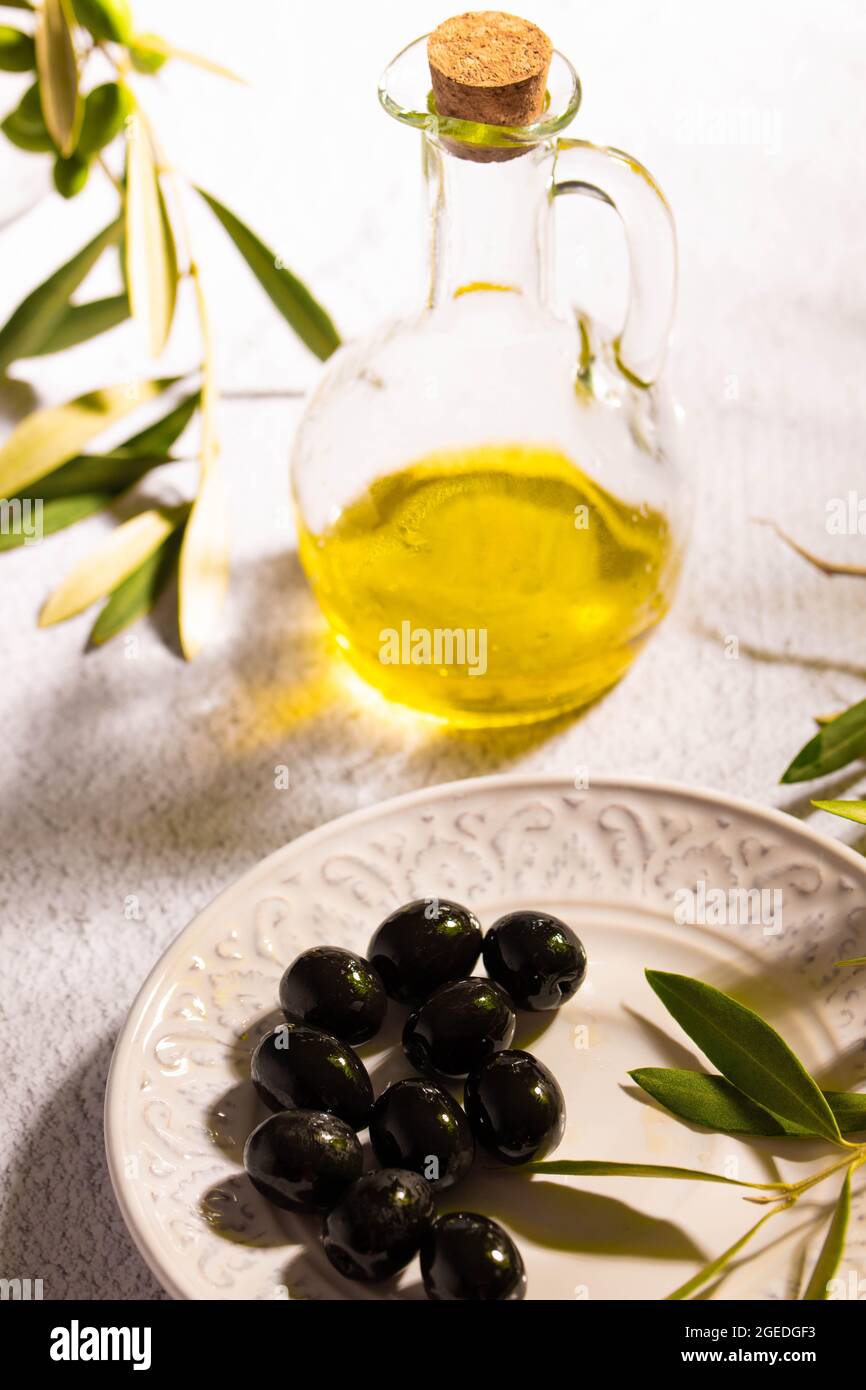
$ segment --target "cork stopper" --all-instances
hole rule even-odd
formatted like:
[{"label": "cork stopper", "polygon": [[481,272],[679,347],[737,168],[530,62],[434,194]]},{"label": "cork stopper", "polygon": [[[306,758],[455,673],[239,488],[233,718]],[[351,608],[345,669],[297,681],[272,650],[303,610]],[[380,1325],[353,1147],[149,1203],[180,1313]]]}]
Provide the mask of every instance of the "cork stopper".
[{"label": "cork stopper", "polygon": [[[553,54],[553,45],[545,33],[529,21],[498,11],[469,12],[444,21],[428,38],[428,57],[436,106],[440,115],[486,124],[519,127],[535,123],[543,116],[548,72]],[[512,155],[521,151],[511,150],[504,153]]]}]

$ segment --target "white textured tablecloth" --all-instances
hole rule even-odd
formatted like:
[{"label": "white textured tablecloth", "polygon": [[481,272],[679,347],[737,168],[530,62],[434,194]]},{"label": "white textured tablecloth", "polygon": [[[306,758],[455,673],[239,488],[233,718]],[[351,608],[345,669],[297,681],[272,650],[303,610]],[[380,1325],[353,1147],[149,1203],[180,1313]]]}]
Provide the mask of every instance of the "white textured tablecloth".
[{"label": "white textured tablecloth", "polygon": [[[655,775],[725,789],[807,816],[809,788],[780,789],[777,777],[812,729],[811,718],[863,697],[866,669],[866,583],[820,577],[750,519],[771,515],[824,554],[866,564],[865,538],[826,535],[826,501],[866,485],[863,466],[866,363],[866,209],[861,133],[866,125],[866,9],[855,0],[734,0],[723,7],[693,0],[614,0],[595,6],[537,0],[526,10],[577,64],[586,95],[574,133],[632,151],[654,171],[678,214],[682,295],[669,370],[690,419],[689,465],[696,480],[699,513],[678,606],[626,681],[581,718],[522,732],[451,735],[356,700],[321,647],[321,622],[304,586],[285,519],[288,443],[317,364],[295,343],[203,209],[194,209],[194,230],[215,308],[224,387],[298,392],[297,398],[226,401],[221,418],[233,513],[233,581],[222,641],[191,668],[179,660],[170,610],[135,629],[135,641],[84,654],[88,617],[44,633],[34,627],[42,598],[109,524],[100,518],[33,549],[2,557],[2,832],[0,836],[0,939],[2,943],[2,1276],[43,1278],[46,1297],[159,1297],[159,1289],[129,1240],[111,1194],[101,1143],[104,1081],[115,1038],[139,985],[167,943],[218,890],[282,842],[341,813],[409,789],[476,774],[518,769]],[[378,112],[376,76],[399,47],[446,16],[442,4],[392,0],[377,4],[135,0],[140,25],[227,62],[250,77],[251,89],[229,87],[191,69],[167,68],[150,103],[175,161],[240,210],[330,307],[347,337],[365,331],[416,297],[424,250],[415,137]],[[52,195],[1,234],[0,316],[102,223],[111,200],[97,185],[68,207]],[[132,328],[19,372],[48,401],[139,372],[142,354]],[[608,271],[583,256],[573,286],[595,308],[615,307],[622,252],[613,226]],[[573,210],[562,234],[601,246],[594,212]],[[23,387],[2,392],[3,430],[29,399]],[[829,779],[828,790],[854,795],[865,783],[859,768]],[[192,324],[184,322],[171,357],[185,367],[193,350]],[[856,842],[856,828],[823,818],[823,829]],[[274,768],[288,766],[290,790],[275,790]]]}]

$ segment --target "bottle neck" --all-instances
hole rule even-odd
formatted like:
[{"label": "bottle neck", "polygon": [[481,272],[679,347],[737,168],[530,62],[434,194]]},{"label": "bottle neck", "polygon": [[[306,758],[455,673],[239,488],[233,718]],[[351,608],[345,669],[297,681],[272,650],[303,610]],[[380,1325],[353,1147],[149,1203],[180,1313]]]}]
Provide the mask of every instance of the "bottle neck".
[{"label": "bottle neck", "polygon": [[547,302],[551,225],[547,180],[548,152],[542,145],[508,160],[479,162],[449,151],[443,144],[427,136],[424,143],[424,162],[430,201],[431,225],[431,257],[430,306],[435,306],[476,289],[512,290],[535,302]]}]

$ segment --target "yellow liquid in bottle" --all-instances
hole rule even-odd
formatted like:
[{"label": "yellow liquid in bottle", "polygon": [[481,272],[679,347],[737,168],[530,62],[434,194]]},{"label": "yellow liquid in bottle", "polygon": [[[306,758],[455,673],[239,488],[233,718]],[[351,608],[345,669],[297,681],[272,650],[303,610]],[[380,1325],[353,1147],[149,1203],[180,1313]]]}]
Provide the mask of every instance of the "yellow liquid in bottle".
[{"label": "yellow liquid in bottle", "polygon": [[558,451],[518,445],[492,445],[429,455],[399,472],[379,479],[321,535],[301,529],[300,556],[340,647],[358,672],[387,697],[463,728],[515,724],[547,718],[593,699],[623,676],[646,637],[666,611],[678,574],[679,556],[665,517],[658,511],[621,502],[592,481]]}]

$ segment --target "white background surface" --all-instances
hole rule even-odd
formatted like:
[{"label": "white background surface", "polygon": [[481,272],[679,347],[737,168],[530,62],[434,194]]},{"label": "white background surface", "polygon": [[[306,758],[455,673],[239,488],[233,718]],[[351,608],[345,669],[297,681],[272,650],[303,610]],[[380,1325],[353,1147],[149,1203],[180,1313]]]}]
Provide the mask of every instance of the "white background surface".
[{"label": "white background surface", "polygon": [[[386,712],[348,687],[327,653],[285,526],[288,446],[302,400],[226,401],[221,422],[233,510],[233,586],[221,642],[190,669],[177,656],[170,608],[136,630],[138,642],[84,654],[89,618],[40,634],[34,621],[46,593],[109,525],[103,518],[0,561],[3,600],[0,927],[2,934],[2,1275],[43,1278],[46,1297],[156,1297],[160,1292],[127,1238],[109,1188],[100,1136],[104,1081],[114,1039],[139,985],[167,942],[221,887],[282,842],[340,813],[404,790],[493,770],[600,771],[661,776],[726,789],[806,816],[810,787],[780,789],[777,777],[813,728],[811,719],[864,696],[866,581],[822,578],[749,519],[771,515],[827,556],[866,564],[865,538],[826,535],[826,502],[863,485],[863,423],[866,370],[866,205],[861,135],[866,121],[866,10],[854,0],[810,3],[614,0],[597,7],[537,0],[527,12],[577,64],[585,101],[572,133],[633,151],[657,176],[677,212],[683,277],[670,376],[687,410],[699,515],[678,607],[625,682],[583,718],[520,733],[456,735]],[[446,17],[441,3],[309,4],[293,1],[137,0],[138,24],[228,63],[252,80],[243,90],[177,65],[144,90],[175,163],[236,208],[314,288],[349,337],[418,299],[423,254],[417,138],[380,114],[374,91],[379,71],[400,46]],[[218,229],[193,207],[194,233],[215,306],[223,386],[303,392],[318,367],[289,334]],[[71,206],[52,196],[1,234],[0,316],[104,222],[111,200],[98,182]],[[144,358],[134,328],[15,373],[49,401],[140,372]],[[590,248],[567,284],[592,307],[615,313],[622,254],[615,228],[570,208],[561,237]],[[856,768],[822,784],[822,794],[858,794],[866,783]],[[183,368],[195,352],[191,326],[184,321],[171,356]],[[2,393],[3,429],[29,399],[24,387]],[[825,830],[856,842],[856,829],[823,818]],[[3,109],[13,104],[16,80],[0,75]],[[274,790],[274,768],[289,767],[291,789]],[[19,176],[0,162],[1,199]],[[725,657],[726,637],[738,638],[739,660]]]}]

